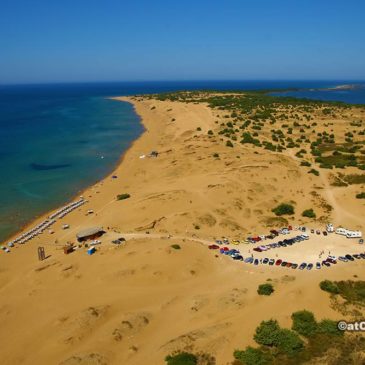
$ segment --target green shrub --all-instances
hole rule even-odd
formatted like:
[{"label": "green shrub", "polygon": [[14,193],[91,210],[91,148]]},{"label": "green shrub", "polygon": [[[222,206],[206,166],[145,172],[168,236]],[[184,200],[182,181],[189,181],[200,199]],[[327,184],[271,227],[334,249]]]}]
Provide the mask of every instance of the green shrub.
[{"label": "green shrub", "polygon": [[359,199],[365,199],[365,192],[360,193],[356,194],[356,198]]},{"label": "green shrub", "polygon": [[288,329],[281,329],[279,335],[279,340],[278,349],[282,352],[290,356],[292,356],[299,352],[303,349],[304,345],[304,344],[300,337],[294,332]]},{"label": "green shrub", "polygon": [[239,361],[246,365],[263,365],[268,364],[272,362],[272,357],[269,353],[265,352],[260,349],[253,348],[249,346],[243,351],[237,350],[234,351],[234,358]]},{"label": "green shrub", "polygon": [[300,165],[303,166],[305,166],[310,167],[311,165],[311,163],[307,161],[301,161]]},{"label": "green shrub", "polygon": [[208,135],[213,135],[213,131],[212,130],[208,130],[207,134],[208,132]]},{"label": "green shrub", "polygon": [[325,280],[320,282],[320,288],[324,291],[326,291],[333,294],[337,294],[339,293],[339,289],[336,283],[333,282],[329,280]]},{"label": "green shrub", "polygon": [[302,214],[303,217],[314,218],[316,218],[316,215],[313,209],[307,209],[303,211]]},{"label": "green shrub", "polygon": [[202,130],[201,127],[196,127],[198,128],[195,130],[200,131]]},{"label": "green shrub", "polygon": [[181,246],[177,244],[172,244],[171,247],[172,248],[176,250],[180,250],[181,248]]},{"label": "green shrub", "polygon": [[304,336],[307,337],[311,336],[315,334],[317,330],[317,324],[314,316],[313,313],[306,310],[301,310],[303,311],[298,311],[293,313],[291,317],[293,322],[292,327],[292,329],[299,333],[299,334]]},{"label": "green shrub", "polygon": [[286,215],[290,215],[294,214],[294,207],[290,204],[283,203],[279,205],[276,208],[272,209],[272,213],[273,211],[277,216]]},{"label": "green shrub", "polygon": [[311,173],[315,175],[315,176],[319,176],[319,172],[317,170],[313,169],[312,169],[307,172],[310,173]]},{"label": "green shrub", "polygon": [[230,147],[234,147],[233,146],[232,142],[228,140],[226,143],[226,146]]},{"label": "green shrub", "polygon": [[172,355],[168,355],[165,359],[165,362],[169,365],[197,365],[198,363],[198,357],[193,354],[186,352],[182,352],[177,354]]},{"label": "green shrub", "polygon": [[279,340],[281,330],[277,321],[275,320],[271,320],[267,321],[262,321],[258,327],[257,327],[255,332],[254,339],[258,344],[268,346],[278,346],[280,339]]},{"label": "green shrub", "polygon": [[336,321],[331,320],[327,319],[323,319],[318,325],[317,332],[323,334],[333,336],[342,336],[344,333],[344,331],[340,331],[338,328],[338,322]]},{"label": "green shrub", "polygon": [[121,194],[117,195],[117,200],[124,200],[130,198],[130,194],[126,193]]},{"label": "green shrub", "polygon": [[259,285],[258,290],[257,288],[257,293],[260,295],[271,295],[274,291],[273,285],[268,283],[263,284]]},{"label": "green shrub", "polygon": [[213,157],[218,158],[219,158],[219,154],[217,153],[215,153],[214,152]]}]

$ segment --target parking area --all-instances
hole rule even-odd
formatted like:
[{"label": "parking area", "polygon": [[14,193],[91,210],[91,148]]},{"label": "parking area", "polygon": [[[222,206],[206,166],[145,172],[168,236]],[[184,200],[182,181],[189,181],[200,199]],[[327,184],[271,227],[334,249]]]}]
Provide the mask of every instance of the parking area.
[{"label": "parking area", "polygon": [[262,235],[260,240],[256,240],[246,239],[238,244],[237,241],[230,242],[227,238],[216,240],[215,244],[209,246],[210,250],[215,250],[221,254],[228,256],[237,261],[241,261],[245,264],[260,265],[266,265],[274,267],[284,267],[294,269],[320,269],[324,267],[329,267],[342,263],[350,263],[357,260],[365,260],[365,248],[361,239],[350,238],[333,232],[328,232],[324,229],[305,228],[305,229],[292,228],[291,230],[285,229],[282,234],[277,231],[274,235],[270,232],[270,239]]}]

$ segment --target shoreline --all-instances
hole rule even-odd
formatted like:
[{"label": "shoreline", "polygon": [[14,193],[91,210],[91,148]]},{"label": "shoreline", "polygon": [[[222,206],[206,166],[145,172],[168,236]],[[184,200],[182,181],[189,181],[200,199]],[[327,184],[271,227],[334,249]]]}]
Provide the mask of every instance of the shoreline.
[{"label": "shoreline", "polygon": [[[51,214],[59,209],[64,206],[74,201],[80,196],[84,196],[89,190],[113,176],[115,172],[120,168],[123,162],[128,151],[132,149],[135,143],[146,133],[147,129],[142,117],[137,111],[134,103],[129,100],[132,97],[122,96],[120,97],[105,97],[108,99],[131,104],[133,108],[134,113],[139,117],[139,122],[143,128],[143,129],[139,136],[131,142],[127,148],[123,151],[110,172],[106,175],[100,179],[92,183],[71,196],[68,200],[64,201],[62,205],[59,205],[38,215],[33,218],[27,223],[21,226],[15,233],[6,237],[1,241],[6,245],[10,241],[17,237],[40,222],[48,218]],[[25,244],[30,244],[30,242]]]}]

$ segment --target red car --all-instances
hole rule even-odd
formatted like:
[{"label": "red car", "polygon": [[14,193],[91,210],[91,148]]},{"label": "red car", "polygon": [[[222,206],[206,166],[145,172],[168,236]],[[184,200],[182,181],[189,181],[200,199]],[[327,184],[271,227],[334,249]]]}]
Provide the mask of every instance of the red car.
[{"label": "red car", "polygon": [[292,265],[292,263],[288,262],[286,265],[286,267],[290,268]]},{"label": "red car", "polygon": [[281,265],[282,261],[281,259],[278,259],[275,264],[276,265],[278,266]]},{"label": "red car", "polygon": [[216,250],[214,249],[219,249],[219,246],[214,244],[210,245],[207,247],[210,249]]},{"label": "red car", "polygon": [[288,230],[292,230],[293,229],[291,225],[289,225],[288,228]]},{"label": "red car", "polygon": [[224,252],[225,251],[229,251],[229,248],[227,247],[223,247]]}]

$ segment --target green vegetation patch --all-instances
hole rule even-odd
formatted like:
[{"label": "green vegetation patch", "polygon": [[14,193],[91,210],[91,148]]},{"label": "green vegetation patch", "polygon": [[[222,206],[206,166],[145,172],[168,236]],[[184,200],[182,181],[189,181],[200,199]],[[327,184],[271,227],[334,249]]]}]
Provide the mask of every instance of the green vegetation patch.
[{"label": "green vegetation patch", "polygon": [[197,365],[198,363],[198,357],[195,355],[191,353],[186,352],[182,352],[172,355],[170,355],[166,356],[165,361],[167,365]]},{"label": "green vegetation patch", "polygon": [[[356,356],[361,359],[362,354],[365,349],[365,338],[361,336],[345,336],[343,331],[340,331],[337,326],[337,322],[327,319],[317,322],[312,312],[305,310],[292,313],[292,329],[281,328],[276,320],[263,321],[256,329],[254,339],[259,346],[258,349],[248,345],[245,350],[236,349],[233,354],[235,359],[233,365],[269,365],[267,364],[278,365],[321,364],[330,363],[334,365],[353,364],[347,361],[350,352],[352,356]],[[307,338],[304,342],[301,336]],[[328,360],[328,356],[331,356],[331,361]],[[337,351],[328,351],[333,349]]]},{"label": "green vegetation patch", "polygon": [[316,218],[316,215],[313,209],[311,208],[312,209],[307,209],[302,212],[302,216],[305,217],[312,218]]},{"label": "green vegetation patch", "polygon": [[130,194],[126,193],[121,194],[117,195],[117,200],[124,200],[130,198]]},{"label": "green vegetation patch", "polygon": [[325,280],[320,283],[320,289],[328,292],[332,294],[338,294],[348,302],[346,303],[354,304],[358,304],[365,305],[365,281],[354,281],[350,280],[344,281],[335,281],[333,282],[329,280]]},{"label": "green vegetation patch", "polygon": [[358,174],[342,175],[341,173],[340,177],[342,180],[351,185],[352,184],[364,184],[365,182],[365,174]]},{"label": "green vegetation patch", "polygon": [[282,203],[273,209],[272,210],[273,213],[278,216],[287,215],[293,215],[294,213],[294,206],[290,204],[284,203]]},{"label": "green vegetation patch", "polygon": [[258,290],[257,288],[257,293],[260,295],[265,295],[269,296],[270,295],[274,292],[274,288],[272,284],[268,283],[263,284],[259,285]]},{"label": "green vegetation patch", "polygon": [[176,250],[180,250],[181,248],[181,246],[177,244],[172,244],[171,247]]}]

